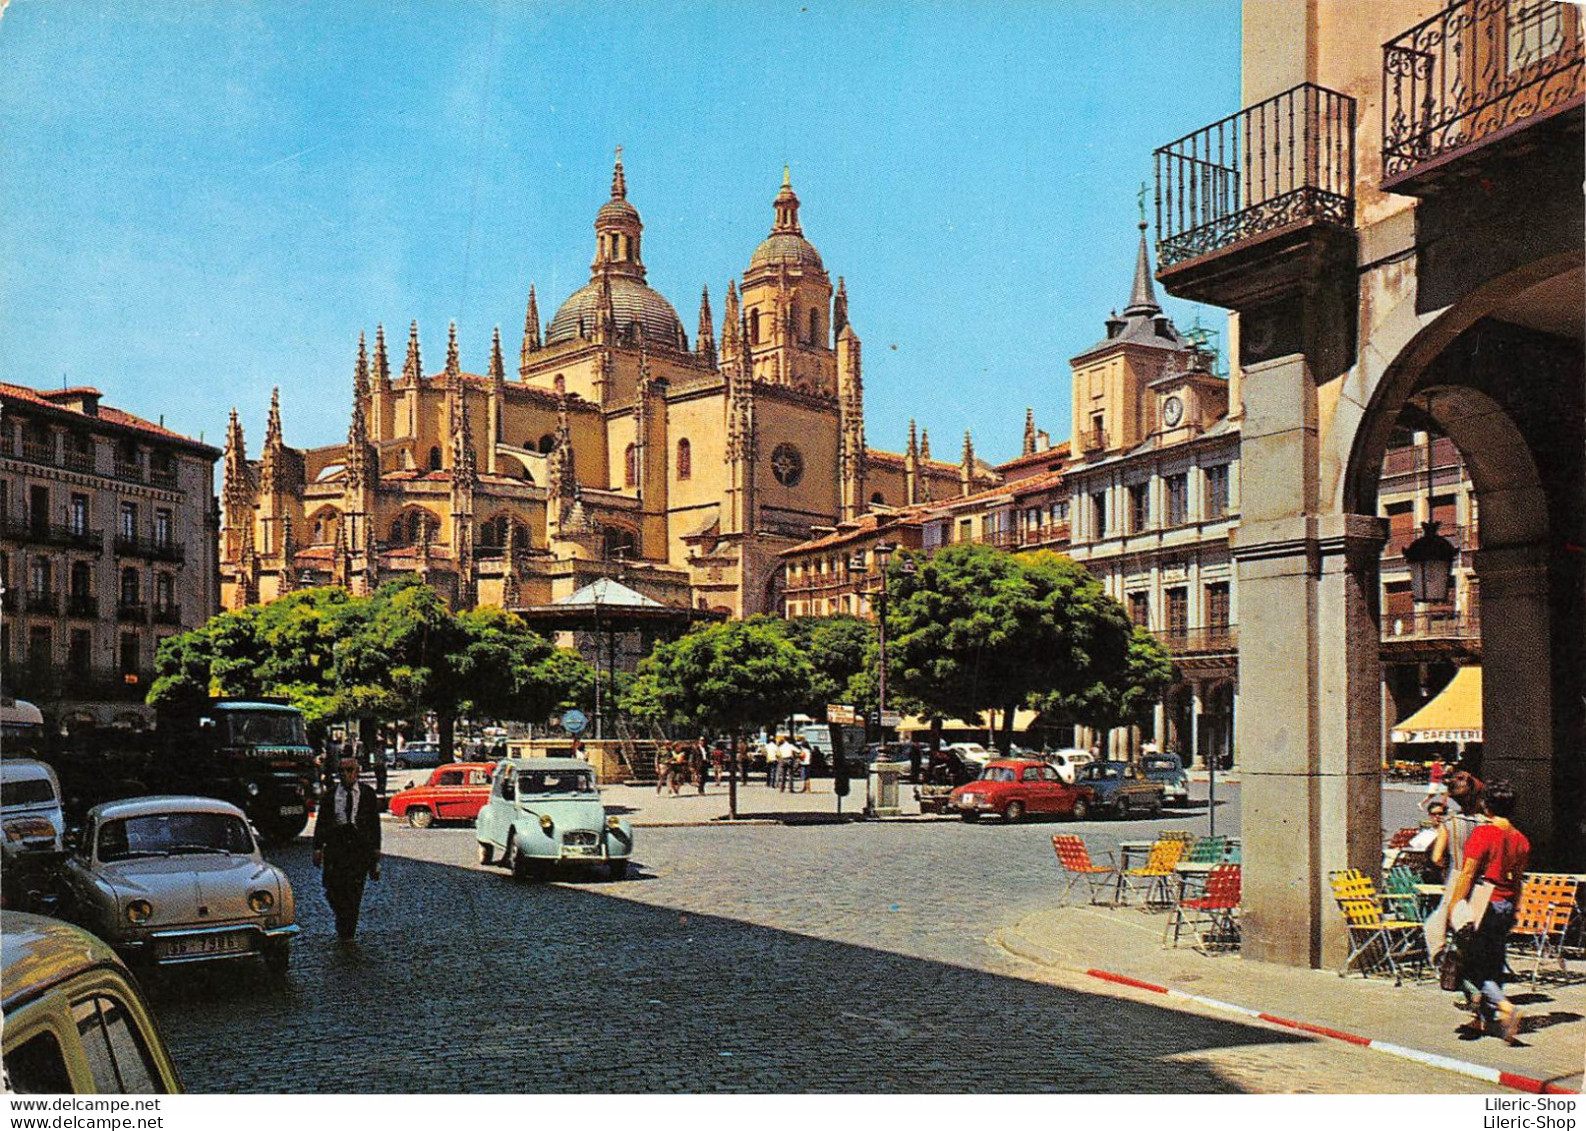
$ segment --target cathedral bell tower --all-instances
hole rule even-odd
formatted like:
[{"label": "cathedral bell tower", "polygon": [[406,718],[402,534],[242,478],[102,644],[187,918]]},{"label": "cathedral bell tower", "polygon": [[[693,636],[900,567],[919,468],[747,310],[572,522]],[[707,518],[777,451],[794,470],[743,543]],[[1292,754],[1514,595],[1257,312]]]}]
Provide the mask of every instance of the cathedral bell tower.
[{"label": "cathedral bell tower", "polygon": [[785,169],[782,186],[773,203],[775,220],[769,236],[758,246],[744,275],[741,295],[747,328],[746,348],[751,359],[753,380],[829,397],[837,394],[837,365],[832,317],[832,287],[817,249],[804,237],[799,218],[799,201],[793,190],[789,171]]}]

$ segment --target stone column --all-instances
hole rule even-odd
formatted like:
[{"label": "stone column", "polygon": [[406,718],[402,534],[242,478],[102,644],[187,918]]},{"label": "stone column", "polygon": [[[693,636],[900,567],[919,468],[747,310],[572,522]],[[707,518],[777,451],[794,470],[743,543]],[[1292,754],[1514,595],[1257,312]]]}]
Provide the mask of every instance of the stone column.
[{"label": "stone column", "polygon": [[1190,684],[1191,696],[1188,723],[1188,734],[1185,739],[1187,766],[1195,765],[1201,748],[1200,739],[1200,720],[1204,710],[1203,683],[1196,681]]},{"label": "stone column", "polygon": [[1239,589],[1241,634],[1238,683],[1243,701],[1235,721],[1243,784],[1241,833],[1245,843],[1243,932],[1247,958],[1315,967],[1342,957],[1343,929],[1332,902],[1326,873],[1344,867],[1374,868],[1381,852],[1377,732],[1380,717],[1375,559],[1383,537],[1382,522],[1370,516],[1318,515],[1316,395],[1306,358],[1294,354],[1246,367],[1246,415],[1241,448],[1243,495],[1240,526],[1231,538]]},{"label": "stone column", "polygon": [[[1477,550],[1475,571],[1480,580],[1482,655],[1506,659],[1483,666],[1483,753],[1481,773],[1485,780],[1509,779],[1517,793],[1517,822],[1532,844],[1532,860],[1550,860],[1555,834],[1553,745],[1554,739],[1553,676],[1546,547],[1533,544]],[[1579,757],[1579,750],[1559,753]]]}]

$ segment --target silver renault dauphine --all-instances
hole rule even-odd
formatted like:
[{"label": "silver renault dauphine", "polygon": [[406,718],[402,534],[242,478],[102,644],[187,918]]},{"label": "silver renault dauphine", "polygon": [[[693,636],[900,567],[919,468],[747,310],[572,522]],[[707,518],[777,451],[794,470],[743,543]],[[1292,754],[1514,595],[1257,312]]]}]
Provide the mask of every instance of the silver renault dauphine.
[{"label": "silver renault dauphine", "polygon": [[109,802],[91,809],[62,870],[67,915],[99,935],[130,961],[160,965],[259,956],[272,971],[282,973],[289,967],[290,941],[298,932],[291,884],[282,870],[266,862],[242,810],[227,802],[199,797],[159,796]]}]

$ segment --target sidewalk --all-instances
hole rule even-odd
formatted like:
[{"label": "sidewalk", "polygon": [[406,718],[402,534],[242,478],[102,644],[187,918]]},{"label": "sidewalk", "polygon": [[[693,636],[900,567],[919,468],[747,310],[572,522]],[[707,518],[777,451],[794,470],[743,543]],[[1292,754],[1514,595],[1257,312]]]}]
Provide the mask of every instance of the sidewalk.
[{"label": "sidewalk", "polygon": [[[1187,946],[1163,950],[1161,942],[1167,915],[1130,908],[1089,907],[1084,903],[1037,912],[999,933],[997,940],[1010,953],[1062,973],[1065,979],[1090,991],[1158,1001],[1162,990],[1184,1002],[1184,1008],[1272,1015],[1278,1023],[1381,1050],[1380,1074],[1393,1074],[1397,1055],[1429,1064],[1445,1057],[1467,1076],[1484,1067],[1493,1083],[1535,1092],[1539,1083],[1579,1093],[1586,1054],[1586,978],[1567,986],[1543,981],[1534,992],[1526,982],[1512,983],[1507,990],[1527,1017],[1519,1046],[1509,1047],[1497,1037],[1462,1038],[1455,1030],[1469,1016],[1453,1009],[1454,995],[1440,991],[1434,979],[1395,987],[1389,978],[1338,977],[1334,971],[1297,969],[1244,960],[1236,954],[1202,955]],[[1101,974],[1118,975],[1156,990],[1101,979]],[[1586,973],[1578,960],[1571,963],[1572,975]]]},{"label": "sidewalk", "polygon": [[[833,823],[861,820],[866,801],[866,782],[862,779],[853,779],[848,796],[842,798],[840,815],[832,778],[811,780],[809,792],[783,792],[767,788],[763,773],[752,777],[749,784],[738,786],[738,824],[802,824]],[[730,823],[728,785],[710,782],[701,796],[694,785],[685,786],[676,797],[668,791],[658,794],[654,786],[608,785],[601,788],[606,807],[627,817],[635,827],[671,827],[704,826]],[[920,816],[912,785],[905,782],[898,785],[902,817],[891,819],[956,820],[952,817]]]}]

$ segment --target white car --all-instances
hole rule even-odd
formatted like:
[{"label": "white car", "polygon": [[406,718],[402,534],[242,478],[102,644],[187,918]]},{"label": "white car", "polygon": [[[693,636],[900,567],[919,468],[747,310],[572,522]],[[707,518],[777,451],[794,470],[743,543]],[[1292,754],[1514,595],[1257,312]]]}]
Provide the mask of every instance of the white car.
[{"label": "white car", "polygon": [[972,763],[975,768],[983,769],[996,754],[978,743],[964,742],[948,744],[948,749],[952,750],[967,762]]},{"label": "white car", "polygon": [[290,942],[298,933],[292,888],[284,871],[266,862],[242,810],[226,802],[200,797],[162,796],[108,802],[93,808],[66,859],[62,874],[68,915],[96,933],[130,961],[166,964],[260,956],[271,970],[281,974],[289,966]]},{"label": "white car", "polygon": [[1088,750],[1073,748],[1065,748],[1039,756],[1056,769],[1061,779],[1068,784],[1074,784],[1078,768],[1095,761],[1095,756]]},{"label": "white car", "polygon": [[62,853],[65,828],[61,790],[56,774],[48,764],[31,759],[17,758],[0,761],[0,882],[0,905],[11,908],[48,910],[53,900],[53,869]]},{"label": "white car", "polygon": [[607,814],[597,787],[594,767],[587,762],[568,758],[522,758],[501,760],[493,774],[490,797],[475,821],[479,863],[487,866],[498,860],[520,881],[556,865],[604,865],[613,879],[626,877],[635,837],[630,823],[619,816]]}]

